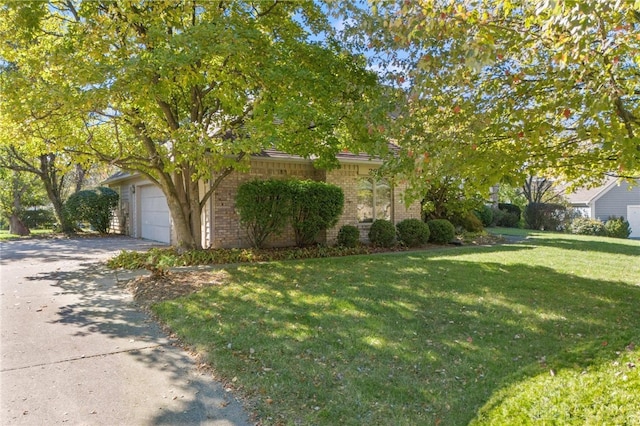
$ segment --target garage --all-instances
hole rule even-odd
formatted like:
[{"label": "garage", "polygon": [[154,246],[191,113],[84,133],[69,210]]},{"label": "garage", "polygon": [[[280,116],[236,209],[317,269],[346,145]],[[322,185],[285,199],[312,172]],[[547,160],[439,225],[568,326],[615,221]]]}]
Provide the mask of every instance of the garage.
[{"label": "garage", "polygon": [[632,233],[629,238],[640,239],[640,205],[628,205],[627,208],[627,221],[629,222]]},{"label": "garage", "polygon": [[170,223],[170,214],[166,199],[160,188],[153,185],[147,185],[138,187],[139,199],[140,204],[138,221],[140,231],[139,235],[141,238],[170,244],[171,232]]}]

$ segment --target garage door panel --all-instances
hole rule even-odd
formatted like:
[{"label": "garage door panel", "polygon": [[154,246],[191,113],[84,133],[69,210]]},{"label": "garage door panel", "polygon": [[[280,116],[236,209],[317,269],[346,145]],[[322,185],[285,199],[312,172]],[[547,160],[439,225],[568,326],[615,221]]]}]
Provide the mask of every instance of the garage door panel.
[{"label": "garage door panel", "polygon": [[630,238],[640,238],[640,205],[635,206],[627,206],[627,221],[629,222],[632,233],[631,232]]},{"label": "garage door panel", "polygon": [[167,243],[170,243],[170,216],[168,206],[165,198],[160,188],[153,186],[140,187],[140,210],[141,238]]}]

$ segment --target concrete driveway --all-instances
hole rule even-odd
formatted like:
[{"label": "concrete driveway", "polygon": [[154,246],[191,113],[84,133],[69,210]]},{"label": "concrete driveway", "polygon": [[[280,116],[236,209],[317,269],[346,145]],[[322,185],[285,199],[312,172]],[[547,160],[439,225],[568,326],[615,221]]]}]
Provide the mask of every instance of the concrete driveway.
[{"label": "concrete driveway", "polygon": [[152,247],[151,243],[124,237],[101,238],[39,239],[18,240],[0,243],[0,307],[1,311],[0,336],[0,423],[4,425],[170,425],[182,424],[223,425],[249,425],[249,418],[238,401],[208,374],[197,371],[195,360],[171,342],[149,318],[137,309],[130,296],[116,285],[118,280],[128,280],[133,274],[109,270],[99,263],[122,250],[140,250]]}]

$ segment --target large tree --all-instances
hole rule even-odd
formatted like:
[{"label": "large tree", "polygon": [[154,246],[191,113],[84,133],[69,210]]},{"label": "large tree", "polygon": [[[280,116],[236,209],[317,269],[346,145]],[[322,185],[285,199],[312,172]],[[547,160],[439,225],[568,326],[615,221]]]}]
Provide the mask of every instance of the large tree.
[{"label": "large tree", "polygon": [[404,147],[405,156],[398,161],[416,187],[430,185],[427,181],[454,174],[464,177],[468,186],[486,187],[502,179],[519,186],[527,175],[553,176],[580,184],[610,174],[628,178],[640,176],[640,14],[636,3],[619,0],[596,0],[588,2],[568,0],[430,0],[398,1],[373,1],[365,7],[362,3],[347,3],[342,9],[348,40],[364,51],[393,84],[405,91],[407,98],[406,108],[398,116],[395,136]]},{"label": "large tree", "polygon": [[[64,201],[69,193],[81,189],[91,162],[65,152],[67,146],[72,146],[86,142],[88,135],[83,129],[83,121],[77,116],[68,112],[62,105],[48,98],[47,94],[53,88],[41,78],[29,78],[12,63],[0,63],[0,93],[4,93],[0,100],[0,167],[12,170],[21,174],[28,173],[39,179],[51,204],[60,229],[64,232],[73,232],[75,228],[64,213]],[[84,164],[77,163],[84,160]]]},{"label": "large tree", "polygon": [[[331,25],[316,2],[246,1],[218,2],[193,0],[175,1],[64,1],[23,3],[6,1],[1,11],[2,56],[25,73],[47,81],[50,89],[44,96],[57,99],[69,111],[85,114],[86,143],[64,147],[71,153],[89,155],[144,175],[161,187],[167,199],[179,246],[186,248],[200,247],[201,210],[219,183],[234,170],[247,168],[249,155],[270,147],[316,159],[322,167],[335,165],[335,154],[343,149],[381,153],[386,146],[381,134],[386,104],[381,97],[376,74],[366,70],[364,60],[345,51],[331,36]],[[198,185],[202,178],[210,182],[204,189]]]}]

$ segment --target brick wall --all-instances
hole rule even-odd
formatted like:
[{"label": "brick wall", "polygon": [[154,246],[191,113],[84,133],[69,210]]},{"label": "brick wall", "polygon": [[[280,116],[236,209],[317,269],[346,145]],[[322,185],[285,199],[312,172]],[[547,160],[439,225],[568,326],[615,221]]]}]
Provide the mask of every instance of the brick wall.
[{"label": "brick wall", "polygon": [[[371,167],[354,164],[344,164],[338,169],[326,171],[315,169],[310,162],[297,162],[270,160],[251,159],[251,169],[247,172],[234,172],[225,178],[212,196],[213,208],[213,233],[208,235],[208,245],[215,248],[226,248],[249,247],[249,242],[244,231],[240,225],[235,206],[235,196],[238,188],[242,183],[255,179],[268,179],[272,178],[289,179],[308,179],[322,181],[338,186],[343,190],[345,198],[343,213],[337,224],[318,237],[318,242],[331,245],[336,243],[337,237],[340,227],[346,224],[359,226],[357,218],[357,180],[359,176],[367,175]],[[420,218],[420,203],[415,203],[407,208],[401,200],[401,196],[404,186],[394,188],[394,210],[393,217],[395,223],[407,218]],[[282,247],[295,245],[295,237],[290,224],[280,236],[271,236],[266,243],[266,247]],[[361,240],[367,241],[367,229],[362,228],[361,233]]]},{"label": "brick wall", "polygon": [[413,218],[421,219],[421,206],[419,201],[414,202],[408,206],[406,206],[402,198],[403,194],[406,189],[407,185],[405,184],[397,184],[394,189],[393,193],[394,201],[394,223],[398,224],[397,223],[401,221],[406,219]]},{"label": "brick wall", "polygon": [[[240,225],[238,216],[235,207],[235,196],[238,188],[242,183],[256,179],[306,179],[319,180],[319,171],[312,166],[311,162],[301,163],[286,161],[251,159],[251,169],[247,172],[234,172],[223,180],[213,195],[213,237],[210,244],[216,248],[229,248],[246,247],[250,245],[245,232]],[[292,229],[289,225],[281,235],[270,237],[266,243],[266,247],[279,247],[295,245],[295,237]]]}]

